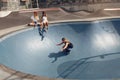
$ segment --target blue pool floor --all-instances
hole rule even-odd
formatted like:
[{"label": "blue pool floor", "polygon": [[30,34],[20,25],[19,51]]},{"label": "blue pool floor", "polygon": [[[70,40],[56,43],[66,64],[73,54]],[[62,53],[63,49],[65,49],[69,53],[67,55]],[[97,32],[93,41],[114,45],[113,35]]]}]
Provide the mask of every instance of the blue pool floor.
[{"label": "blue pool floor", "polygon": [[[41,36],[39,35],[38,28],[30,28],[22,31],[16,32],[7,36],[2,38],[0,44],[0,63],[5,65],[13,69],[27,73],[29,73],[35,75],[48,77],[52,78],[79,79],[103,79],[120,78],[120,34],[119,21],[114,21],[112,22],[108,20],[108,21],[81,23],[83,22],[70,23],[54,24],[53,24],[49,26],[49,30],[48,31],[45,35],[45,39],[41,40]],[[60,52],[60,50],[62,46],[56,46],[56,44],[60,42],[62,37],[66,37],[67,38],[72,42],[74,46],[70,53],[66,55],[66,54]]]}]

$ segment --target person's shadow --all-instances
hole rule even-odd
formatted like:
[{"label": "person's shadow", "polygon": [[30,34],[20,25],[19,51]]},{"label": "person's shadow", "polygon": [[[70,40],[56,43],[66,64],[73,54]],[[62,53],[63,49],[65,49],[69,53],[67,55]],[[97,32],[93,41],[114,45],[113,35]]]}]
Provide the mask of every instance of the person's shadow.
[{"label": "person's shadow", "polygon": [[55,59],[51,62],[54,63],[56,61],[58,61],[56,60],[60,57],[67,56],[69,53],[61,51],[60,51],[56,53],[51,53],[47,56],[50,58],[54,58]]}]

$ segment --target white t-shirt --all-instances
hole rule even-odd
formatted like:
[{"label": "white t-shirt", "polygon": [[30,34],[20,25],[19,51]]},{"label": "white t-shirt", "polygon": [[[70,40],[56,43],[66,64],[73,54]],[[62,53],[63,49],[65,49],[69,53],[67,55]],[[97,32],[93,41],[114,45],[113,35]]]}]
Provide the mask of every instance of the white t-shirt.
[{"label": "white t-shirt", "polygon": [[32,16],[31,15],[31,19],[35,22],[38,22],[39,21],[39,17],[37,15],[36,17]]},{"label": "white t-shirt", "polygon": [[47,17],[45,16],[42,17],[42,22],[44,23],[48,22]]}]

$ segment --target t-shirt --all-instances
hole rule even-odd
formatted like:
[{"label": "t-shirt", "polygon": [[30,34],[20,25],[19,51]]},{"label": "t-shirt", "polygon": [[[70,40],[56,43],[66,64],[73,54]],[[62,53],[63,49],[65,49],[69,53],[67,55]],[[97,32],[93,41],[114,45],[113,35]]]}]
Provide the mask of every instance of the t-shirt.
[{"label": "t-shirt", "polygon": [[32,16],[31,15],[31,19],[35,22],[38,22],[39,21],[39,17],[37,15],[36,17]]},{"label": "t-shirt", "polygon": [[42,17],[42,22],[44,23],[48,22],[47,17],[45,16]]}]

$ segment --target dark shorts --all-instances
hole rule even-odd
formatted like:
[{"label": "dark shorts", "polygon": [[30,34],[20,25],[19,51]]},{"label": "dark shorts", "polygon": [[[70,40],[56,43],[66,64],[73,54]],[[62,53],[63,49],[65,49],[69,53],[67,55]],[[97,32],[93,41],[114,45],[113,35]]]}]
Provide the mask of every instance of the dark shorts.
[{"label": "dark shorts", "polygon": [[69,45],[68,43],[68,48],[73,48],[73,44],[71,42]]}]

